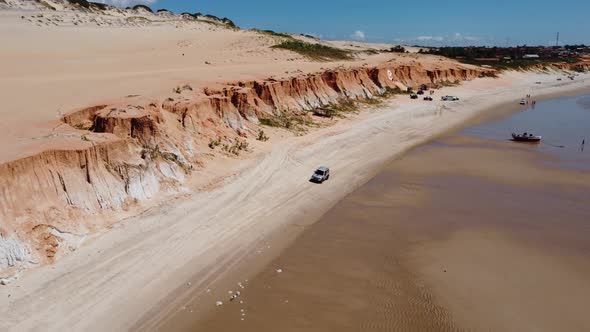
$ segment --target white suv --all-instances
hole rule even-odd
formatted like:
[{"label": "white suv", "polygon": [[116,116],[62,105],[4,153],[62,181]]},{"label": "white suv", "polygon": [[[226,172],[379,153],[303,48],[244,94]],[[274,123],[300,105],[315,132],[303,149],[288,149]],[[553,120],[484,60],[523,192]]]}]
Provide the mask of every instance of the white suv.
[{"label": "white suv", "polygon": [[310,182],[322,183],[330,178],[330,171],[328,167],[322,166],[317,169],[316,170],[311,177]]}]

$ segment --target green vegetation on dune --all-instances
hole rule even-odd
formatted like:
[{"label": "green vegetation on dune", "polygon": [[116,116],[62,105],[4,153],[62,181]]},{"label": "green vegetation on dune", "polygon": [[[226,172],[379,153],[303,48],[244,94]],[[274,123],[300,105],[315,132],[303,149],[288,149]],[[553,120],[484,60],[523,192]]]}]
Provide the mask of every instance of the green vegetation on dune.
[{"label": "green vegetation on dune", "polygon": [[227,23],[223,23],[209,20],[197,18],[196,21],[198,22],[207,24],[222,28],[223,28],[236,31],[241,29],[232,23],[231,24]]},{"label": "green vegetation on dune", "polygon": [[266,134],[261,128],[258,133],[257,139],[258,141],[262,141],[264,142],[269,140],[269,138]]},{"label": "green vegetation on dune", "polygon": [[301,134],[307,131],[307,128],[312,127],[316,127],[319,125],[313,121],[313,119],[304,112],[294,114],[288,113],[284,113],[279,116],[277,116],[266,118],[260,118],[259,120],[261,125],[271,127],[284,128],[293,132],[297,134]]},{"label": "green vegetation on dune", "polygon": [[294,39],[291,35],[284,33],[276,32],[272,30],[266,30],[252,29],[252,31],[262,34],[275,37],[285,38],[290,39]]},{"label": "green vegetation on dune", "polygon": [[[281,42],[278,44],[271,47],[274,48],[289,50],[314,60],[324,61],[341,60],[347,60],[352,58],[352,52],[345,50],[316,43],[309,43],[295,38],[291,35],[285,33],[277,32],[270,30],[264,30],[252,29],[252,31],[268,36],[280,38]],[[312,36],[302,35],[309,38],[318,39]]]},{"label": "green vegetation on dune", "polygon": [[106,4],[102,3],[90,2],[90,6],[95,9],[100,10],[107,10],[108,8],[108,6]]},{"label": "green vegetation on dune", "polygon": [[408,94],[410,93],[406,90],[402,90],[401,88],[397,87],[392,88],[390,87],[385,87],[385,92],[379,97],[385,98],[389,98],[396,95],[404,94]]},{"label": "green vegetation on dune", "polygon": [[72,4],[81,6],[85,8],[89,8],[90,7],[90,3],[88,1],[84,0],[67,0],[68,2]]},{"label": "green vegetation on dune", "polygon": [[[285,112],[278,116],[272,116],[259,119],[260,125],[270,127],[285,128],[297,134],[301,134],[307,131],[308,127],[319,127],[323,125],[323,122],[318,122],[312,116],[331,119],[334,118],[345,118],[350,115],[359,113],[364,107],[376,108],[384,106],[386,100],[396,95],[407,94],[408,92],[396,87],[395,88],[385,87],[384,91],[379,95],[365,98],[353,99],[344,97],[340,98],[336,101],[308,111],[293,113]],[[268,138],[262,130],[261,130],[257,139],[265,142]],[[214,148],[216,142],[212,141],[209,147]]]},{"label": "green vegetation on dune", "polygon": [[[153,10],[149,7],[145,5],[139,4],[132,7],[133,10],[137,10],[142,9],[151,13],[153,13]],[[130,7],[126,8],[129,9],[129,8]]]},{"label": "green vegetation on dune", "polygon": [[312,39],[316,40],[320,40],[320,38],[307,34],[301,34],[301,36]]},{"label": "green vegetation on dune", "polygon": [[338,102],[329,104],[324,107],[317,108],[312,113],[317,116],[329,118],[338,117],[345,117],[345,113],[356,113],[360,110],[356,102],[350,99],[342,98]]},{"label": "green vegetation on dune", "polygon": [[356,113],[360,110],[357,104],[354,100],[345,98],[342,98],[336,103],[329,104],[328,107],[329,108],[336,112],[336,114],[343,113]]},{"label": "green vegetation on dune", "polygon": [[317,44],[309,43],[297,40],[287,40],[271,47],[274,48],[289,50],[314,60],[326,61],[335,60],[348,60],[353,58],[350,51],[340,49],[333,47]]}]

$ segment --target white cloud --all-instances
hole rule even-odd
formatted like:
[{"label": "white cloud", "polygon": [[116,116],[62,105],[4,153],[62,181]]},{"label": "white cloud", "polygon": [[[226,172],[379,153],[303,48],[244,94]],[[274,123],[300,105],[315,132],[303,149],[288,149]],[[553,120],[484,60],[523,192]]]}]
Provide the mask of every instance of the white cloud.
[{"label": "white cloud", "polygon": [[94,2],[102,3],[112,5],[119,7],[126,7],[139,4],[143,4],[148,5],[153,4],[158,0],[94,0]]},{"label": "white cloud", "polygon": [[453,35],[453,39],[456,41],[480,41],[481,39],[481,38],[473,36],[465,36],[458,32]]},{"label": "white cloud", "polygon": [[365,34],[363,31],[357,30],[350,36],[351,38],[357,40],[361,40],[361,41],[366,39],[366,35]]},{"label": "white cloud", "polygon": [[482,40],[478,37],[470,36],[465,36],[464,39],[468,41],[477,41]]},{"label": "white cloud", "polygon": [[483,44],[485,43],[485,39],[476,36],[464,35],[457,32],[452,34],[443,36],[422,35],[422,36],[403,38],[397,38],[393,40],[396,42],[412,44],[415,43],[417,44],[432,45],[462,45]]},{"label": "white cloud", "polygon": [[414,39],[414,40],[423,41],[443,41],[444,39],[443,37],[439,36],[419,36],[415,38]]}]

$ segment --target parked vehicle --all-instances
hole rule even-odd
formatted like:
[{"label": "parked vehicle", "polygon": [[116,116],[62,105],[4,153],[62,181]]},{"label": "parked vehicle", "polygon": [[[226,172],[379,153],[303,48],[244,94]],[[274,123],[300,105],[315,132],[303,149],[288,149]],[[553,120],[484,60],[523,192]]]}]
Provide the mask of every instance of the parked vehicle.
[{"label": "parked vehicle", "polygon": [[414,93],[410,95],[410,98],[413,99],[418,99],[418,95]]},{"label": "parked vehicle", "polygon": [[310,179],[311,182],[320,183],[322,183],[330,178],[330,171],[328,167],[324,166],[319,166],[313,174]]},{"label": "parked vehicle", "polygon": [[417,94],[419,95],[423,95],[424,94],[424,90],[420,89],[421,90],[418,90]]},{"label": "parked vehicle", "polygon": [[442,95],[441,100],[446,101],[458,101],[459,99],[459,98],[454,96],[450,96],[446,95],[448,96],[443,96]]},{"label": "parked vehicle", "polygon": [[526,105],[526,103],[525,99],[521,99],[520,104],[521,105]]},{"label": "parked vehicle", "polygon": [[425,96],[423,99],[426,101],[433,101],[433,98],[430,96]]}]

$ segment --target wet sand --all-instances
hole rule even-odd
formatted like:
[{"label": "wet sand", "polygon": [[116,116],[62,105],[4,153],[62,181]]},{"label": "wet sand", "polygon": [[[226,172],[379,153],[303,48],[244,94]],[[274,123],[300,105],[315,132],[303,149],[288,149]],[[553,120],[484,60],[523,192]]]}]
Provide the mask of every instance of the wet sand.
[{"label": "wet sand", "polygon": [[[239,298],[220,307],[206,320],[198,322],[170,320],[167,329],[195,331],[426,331],[465,330],[488,331],[590,331],[590,319],[586,313],[590,302],[590,176],[588,166],[590,151],[582,152],[576,142],[590,127],[590,110],[587,106],[588,97],[569,97],[538,103],[536,108],[478,125],[414,150],[389,165],[368,183],[347,197],[302,235],[255,278],[244,285]],[[540,145],[518,144],[505,140],[505,133],[522,128],[524,124],[533,127],[522,130],[543,130],[542,134],[555,142]]]}]

